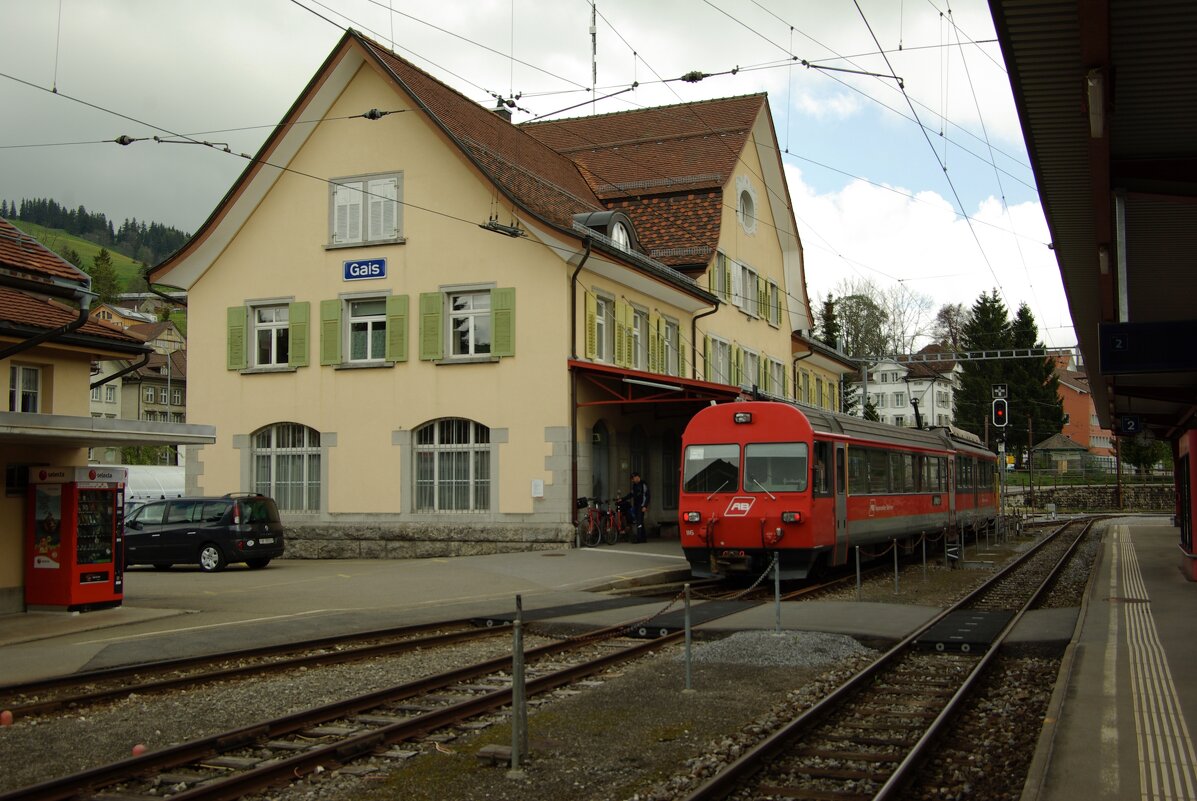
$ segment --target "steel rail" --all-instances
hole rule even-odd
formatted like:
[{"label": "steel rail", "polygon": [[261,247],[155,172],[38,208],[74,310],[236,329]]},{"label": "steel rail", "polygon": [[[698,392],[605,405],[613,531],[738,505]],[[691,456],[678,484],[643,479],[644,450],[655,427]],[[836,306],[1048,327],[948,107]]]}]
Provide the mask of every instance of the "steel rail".
[{"label": "steel rail", "polygon": [[[8,707],[16,719],[54,711],[73,705],[77,706],[125,697],[131,694],[155,692],[257,674],[279,672],[299,666],[318,666],[336,664],[401,653],[415,649],[441,646],[463,641],[494,636],[502,630],[470,628],[457,631],[384,643],[268,661],[119,686],[22,704],[15,704]],[[191,668],[207,664],[249,657],[221,654],[211,659],[191,658],[185,660]],[[121,676],[115,675],[76,683],[83,684],[98,681],[112,681]],[[294,652],[299,649],[293,646],[277,653]],[[304,643],[306,648],[326,647]],[[138,676],[140,672],[132,671],[125,675]]]},{"label": "steel rail", "polygon": [[739,788],[742,782],[757,772],[787,749],[792,741],[822,721],[850,696],[874,679],[909,650],[918,638],[953,612],[964,607],[988,589],[1019,568],[1068,527],[1069,523],[1064,523],[1040,542],[1004,568],[979,587],[908,635],[863,669],[838,687],[805,712],[764,739],[687,796],[684,801],[711,801],[724,798]]},{"label": "steel rail", "polygon": [[[110,786],[130,777],[179,767],[213,757],[222,752],[242,748],[265,739],[274,739],[330,721],[361,713],[386,703],[405,700],[503,669],[511,664],[511,656],[503,656],[357,697],[317,707],[212,736],[183,743],[0,794],[0,801],[63,801]],[[611,626],[592,633],[584,640],[554,642],[526,651],[526,659],[548,656],[583,645],[589,645],[604,637],[613,638],[627,631],[624,626]],[[626,659],[680,636],[681,632],[638,644],[616,654],[627,653]],[[445,710],[435,710],[412,720],[432,721]],[[613,660],[600,656],[591,672],[601,669]],[[529,689],[545,685],[549,677],[529,681]],[[510,689],[499,692],[510,698]],[[470,699],[466,705],[479,699]]]}]

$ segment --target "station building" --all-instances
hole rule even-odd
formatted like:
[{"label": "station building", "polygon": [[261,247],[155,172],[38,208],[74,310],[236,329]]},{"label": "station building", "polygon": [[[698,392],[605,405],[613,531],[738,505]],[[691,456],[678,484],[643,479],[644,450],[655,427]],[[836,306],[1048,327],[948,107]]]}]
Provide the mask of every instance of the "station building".
[{"label": "station building", "polygon": [[424,556],[555,547],[574,541],[575,499],[626,493],[631,470],[640,471],[652,488],[651,523],[675,520],[680,433],[696,409],[753,391],[794,398],[794,330],[810,330],[801,248],[766,96],[756,95],[514,126],[503,110],[484,108],[352,29],[341,39],[253,160],[191,240],[147,275],[154,284],[188,294],[188,419],[216,427],[215,444],[188,450],[188,488],[199,493],[257,490],[274,496],[291,531],[288,552],[297,556]]}]

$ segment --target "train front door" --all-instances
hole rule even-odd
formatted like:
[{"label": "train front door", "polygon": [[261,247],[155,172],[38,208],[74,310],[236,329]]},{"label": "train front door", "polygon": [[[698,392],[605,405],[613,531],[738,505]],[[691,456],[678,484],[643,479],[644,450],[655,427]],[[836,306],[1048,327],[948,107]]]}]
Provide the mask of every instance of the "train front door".
[{"label": "train front door", "polygon": [[837,565],[846,563],[848,556],[848,526],[846,492],[847,488],[846,457],[846,449],[844,443],[835,443],[834,491],[835,503],[835,545],[833,562]]}]

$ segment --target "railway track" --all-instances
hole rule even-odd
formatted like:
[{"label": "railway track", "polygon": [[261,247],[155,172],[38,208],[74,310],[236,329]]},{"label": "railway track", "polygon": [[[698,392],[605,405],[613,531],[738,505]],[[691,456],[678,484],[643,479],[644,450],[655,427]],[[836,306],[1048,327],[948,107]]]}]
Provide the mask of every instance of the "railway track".
[{"label": "railway track", "polygon": [[497,636],[502,629],[482,629],[472,626],[467,619],[434,624],[426,624],[249,649],[90,672],[0,687],[0,709],[10,710],[17,719],[68,709],[75,709],[139,694],[177,690],[209,682],[280,672],[315,666],[339,664]]},{"label": "railway track", "polygon": [[[915,774],[933,744],[998,654],[1003,640],[1023,614],[1043,595],[1094,521],[1067,524],[954,606],[914,633],[803,714],[768,737],[693,792],[686,801],[768,798],[820,801],[869,801],[895,798]],[[968,627],[970,621],[988,620],[997,628],[991,642],[954,641],[942,632],[956,624]]]},{"label": "railway track", "polygon": [[[511,657],[503,656],[376,692],[156,751],[0,795],[0,801],[55,801],[59,799],[110,798],[235,799],[254,791],[346,763],[361,755],[381,752],[402,760],[411,754],[390,747],[511,705]],[[559,641],[526,651],[528,698],[595,674],[660,647],[661,640],[622,640],[626,627],[611,627],[580,638]]]}]

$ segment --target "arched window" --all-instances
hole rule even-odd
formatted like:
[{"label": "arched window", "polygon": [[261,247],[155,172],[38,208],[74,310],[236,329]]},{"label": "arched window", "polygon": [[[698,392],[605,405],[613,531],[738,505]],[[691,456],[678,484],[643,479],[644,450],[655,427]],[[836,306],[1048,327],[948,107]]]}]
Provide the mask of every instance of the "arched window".
[{"label": "arched window", "polygon": [[320,509],[321,483],[321,463],[320,432],[297,423],[279,423],[261,429],[254,434],[252,451],[255,491],[273,498],[279,510],[290,512],[314,512]]},{"label": "arched window", "polygon": [[447,512],[486,511],[490,509],[491,469],[490,431],[486,426],[465,419],[450,418],[427,423],[415,431],[416,487],[416,510],[423,512]]}]

